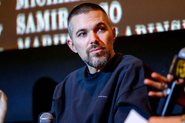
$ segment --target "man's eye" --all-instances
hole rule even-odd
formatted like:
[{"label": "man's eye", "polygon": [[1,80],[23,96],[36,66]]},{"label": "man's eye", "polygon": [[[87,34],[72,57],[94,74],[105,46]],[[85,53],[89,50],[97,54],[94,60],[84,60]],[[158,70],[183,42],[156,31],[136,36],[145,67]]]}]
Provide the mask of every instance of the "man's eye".
[{"label": "man's eye", "polygon": [[83,37],[86,36],[87,33],[85,32],[81,32],[80,33],[79,32],[77,36],[79,37]]},{"label": "man's eye", "polygon": [[100,32],[103,32],[107,29],[105,27],[101,27],[97,30]]}]

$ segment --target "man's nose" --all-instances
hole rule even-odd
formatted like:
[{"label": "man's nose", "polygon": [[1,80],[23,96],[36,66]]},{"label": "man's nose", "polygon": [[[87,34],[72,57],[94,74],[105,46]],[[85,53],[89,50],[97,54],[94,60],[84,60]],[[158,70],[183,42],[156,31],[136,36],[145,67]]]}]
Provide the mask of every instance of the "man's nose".
[{"label": "man's nose", "polygon": [[97,43],[99,40],[99,38],[96,32],[92,31],[90,34],[90,43]]}]

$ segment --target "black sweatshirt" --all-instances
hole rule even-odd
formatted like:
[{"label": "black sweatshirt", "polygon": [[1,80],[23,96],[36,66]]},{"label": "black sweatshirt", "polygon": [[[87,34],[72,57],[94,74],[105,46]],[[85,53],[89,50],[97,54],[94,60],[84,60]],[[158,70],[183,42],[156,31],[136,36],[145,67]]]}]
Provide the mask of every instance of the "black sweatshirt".
[{"label": "black sweatshirt", "polygon": [[124,55],[116,54],[109,62],[104,69],[100,72],[93,74],[89,74],[87,67],[83,67],[71,73],[60,83],[57,86],[54,93],[51,111],[55,116],[55,122],[58,123],[123,123],[125,120],[130,110],[134,109],[138,112],[144,117],[147,118],[151,115],[152,111],[151,105],[149,100],[147,88],[144,84],[144,80],[147,74],[150,75],[149,71],[145,71],[145,67],[142,62],[142,61],[133,56],[129,55]]}]

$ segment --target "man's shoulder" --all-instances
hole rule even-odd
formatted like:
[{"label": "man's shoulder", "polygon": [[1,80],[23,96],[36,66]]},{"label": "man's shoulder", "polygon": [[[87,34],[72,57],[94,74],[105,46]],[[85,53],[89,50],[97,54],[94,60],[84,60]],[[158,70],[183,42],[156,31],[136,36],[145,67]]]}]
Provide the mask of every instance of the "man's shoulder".
[{"label": "man's shoulder", "polygon": [[76,69],[71,72],[66,76],[67,78],[75,76],[83,73],[84,72],[86,67],[84,66],[82,67],[81,67],[77,69]]},{"label": "man's shoulder", "polygon": [[73,83],[75,81],[71,81],[78,78],[76,77],[81,77],[78,75],[82,75],[83,70],[84,72],[85,67],[81,67],[81,68],[76,69],[68,74],[62,81],[57,84],[56,89],[57,90],[61,90],[61,88],[63,88],[68,82],[69,85]]},{"label": "man's shoulder", "polygon": [[62,82],[59,82],[62,83],[64,81],[66,81],[71,78],[76,77],[83,74],[84,70],[85,70],[85,66],[82,67],[77,69],[76,69],[71,72],[65,77]]},{"label": "man's shoulder", "polygon": [[143,65],[143,61],[135,56],[131,55],[122,55],[122,57],[121,64],[126,65]]}]

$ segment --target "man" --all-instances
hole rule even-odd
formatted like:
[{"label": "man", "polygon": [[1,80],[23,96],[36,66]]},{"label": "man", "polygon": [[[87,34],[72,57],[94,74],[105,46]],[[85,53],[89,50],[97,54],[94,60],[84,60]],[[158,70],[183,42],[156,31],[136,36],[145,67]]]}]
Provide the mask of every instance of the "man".
[{"label": "man", "polygon": [[56,88],[54,93],[52,107],[51,111],[55,116],[55,121],[58,123],[123,123],[125,120],[130,110],[134,109],[142,115],[143,117],[148,118],[151,114],[153,109],[152,108],[149,97],[147,94],[147,88],[143,81],[149,71],[145,71],[145,68],[142,61],[130,55],[122,55],[118,53],[115,53],[113,46],[116,36],[115,27],[112,26],[111,22],[103,9],[99,6],[95,4],[89,3],[84,3],[74,8],[69,15],[68,20],[68,28],[70,39],[66,42],[71,50],[79,55],[84,62],[86,66],[83,67],[69,74]]},{"label": "man", "polygon": [[4,123],[5,117],[6,117],[7,107],[7,97],[5,93],[1,90],[0,91],[0,123]]}]

